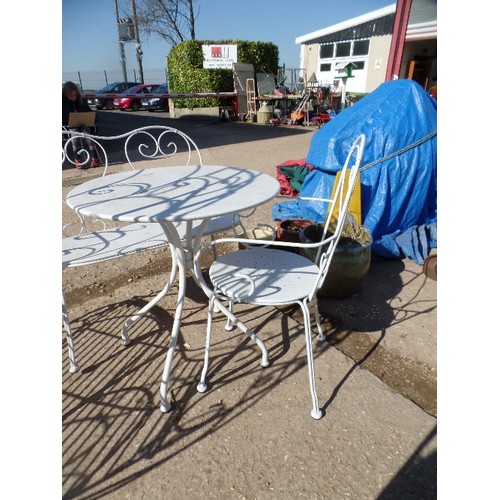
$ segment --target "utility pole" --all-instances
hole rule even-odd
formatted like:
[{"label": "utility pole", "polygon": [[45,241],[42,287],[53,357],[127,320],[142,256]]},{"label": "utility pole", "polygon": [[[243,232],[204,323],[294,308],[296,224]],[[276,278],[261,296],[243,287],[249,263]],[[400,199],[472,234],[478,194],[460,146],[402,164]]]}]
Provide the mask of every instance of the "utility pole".
[{"label": "utility pole", "polygon": [[126,60],[124,47],[124,43],[121,36],[118,10],[117,0],[114,0],[115,12],[118,34],[119,54],[120,62],[122,67],[123,77],[123,82],[127,82]]},{"label": "utility pole", "polygon": [[132,12],[134,32],[136,55],[138,65],[139,77],[139,82],[144,83],[143,71],[142,60],[142,51],[139,37],[139,33],[137,17],[136,8],[136,4],[135,0],[131,0],[132,8]]}]

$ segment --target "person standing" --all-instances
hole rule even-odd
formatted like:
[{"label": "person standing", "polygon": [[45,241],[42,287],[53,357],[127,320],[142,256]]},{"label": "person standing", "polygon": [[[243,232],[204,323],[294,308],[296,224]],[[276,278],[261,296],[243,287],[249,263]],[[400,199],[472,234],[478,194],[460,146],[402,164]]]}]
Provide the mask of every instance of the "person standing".
[{"label": "person standing", "polygon": [[[78,86],[73,82],[69,81],[64,83],[62,90],[62,126],[68,128],[69,116],[70,112],[86,112],[91,110],[87,103],[84,100]],[[92,141],[88,140],[87,143],[92,157],[90,166],[83,163],[77,152],[78,149],[76,141],[71,141],[74,155],[75,153],[75,165],[77,169],[81,169],[100,166],[99,160],[95,146]],[[89,127],[80,127],[68,129],[91,134],[92,132]]]}]

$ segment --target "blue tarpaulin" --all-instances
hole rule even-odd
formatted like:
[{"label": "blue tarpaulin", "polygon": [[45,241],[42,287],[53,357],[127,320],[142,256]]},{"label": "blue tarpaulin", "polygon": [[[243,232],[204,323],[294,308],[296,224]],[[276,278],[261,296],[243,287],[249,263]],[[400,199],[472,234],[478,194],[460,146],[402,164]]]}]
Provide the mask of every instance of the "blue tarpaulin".
[{"label": "blue tarpaulin", "polygon": [[[362,223],[371,232],[373,240],[372,252],[382,257],[391,258],[409,257],[420,265],[428,255],[431,248],[437,248],[437,102],[416,82],[404,79],[384,82],[377,89],[337,115],[313,135],[306,161],[315,167],[306,177],[300,192],[300,196],[330,198],[336,174],[341,169],[351,146],[360,133],[366,135],[366,145],[360,169],[361,189]],[[325,219],[327,205],[299,200],[274,205],[272,215],[275,220],[300,217],[320,222]]]}]

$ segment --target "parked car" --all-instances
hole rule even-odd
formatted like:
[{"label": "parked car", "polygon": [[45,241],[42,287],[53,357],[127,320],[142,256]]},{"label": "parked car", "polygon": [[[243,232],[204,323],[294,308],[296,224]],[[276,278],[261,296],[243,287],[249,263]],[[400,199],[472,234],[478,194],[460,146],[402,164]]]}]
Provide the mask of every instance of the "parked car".
[{"label": "parked car", "polygon": [[119,109],[123,111],[129,109],[133,111],[138,111],[141,107],[141,101],[144,94],[148,94],[153,92],[160,84],[139,84],[129,89],[124,93],[128,95],[125,97],[120,97],[114,98],[113,103],[115,109]]},{"label": "parked car", "polygon": [[[142,108],[151,112],[154,112],[155,110],[168,111],[168,97],[155,97],[142,98],[141,104]],[[168,87],[166,83],[164,83],[157,88],[153,93],[156,94],[161,94],[168,93]]]},{"label": "parked car", "polygon": [[[95,92],[96,94],[107,93],[122,93],[130,88],[140,84],[137,82],[115,82],[109,84]],[[89,98],[87,101],[90,106],[100,110],[101,109],[114,109],[113,98],[106,99],[102,98]]]}]

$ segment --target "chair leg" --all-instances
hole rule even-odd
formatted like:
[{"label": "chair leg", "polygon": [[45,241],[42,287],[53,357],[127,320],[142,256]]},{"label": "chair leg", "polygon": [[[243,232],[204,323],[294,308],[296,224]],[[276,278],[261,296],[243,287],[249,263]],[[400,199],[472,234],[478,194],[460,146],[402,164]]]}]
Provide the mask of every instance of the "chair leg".
[{"label": "chair leg", "polygon": [[313,303],[315,318],[315,320],[318,331],[318,337],[317,335],[318,340],[323,341],[326,339],[326,338],[322,329],[320,318],[318,305],[316,296],[315,298],[314,296]]},{"label": "chair leg", "polygon": [[308,369],[310,390],[312,399],[312,407],[311,416],[316,420],[322,418],[322,412],[319,408],[318,398],[315,385],[314,364],[312,343],[311,324],[309,311],[307,302],[307,298],[304,302],[299,302],[302,309],[304,318],[305,335],[306,343],[306,348],[308,363]]},{"label": "chair leg", "polygon": [[68,347],[68,351],[70,364],[70,372],[73,373],[77,372],[79,369],[78,365],[77,365],[74,353],[74,348],[71,328],[69,318],[65,301],[64,290],[62,293],[62,319],[65,327],[66,333],[66,338]]},{"label": "chair leg", "polygon": [[237,326],[241,330],[252,340],[258,345],[262,352],[262,356],[260,364],[263,368],[269,366],[268,352],[264,342],[249,328],[236,317],[232,311],[234,304],[233,300],[229,302],[229,309],[225,306],[218,300],[215,304],[219,311],[226,315],[229,322],[233,325]]},{"label": "chair leg", "polygon": [[197,391],[203,393],[207,391],[206,376],[208,371],[209,361],[209,353],[211,341],[212,326],[212,322],[214,306],[215,299],[213,295],[210,298],[209,303],[207,325],[206,339],[204,355],[204,363],[199,383],[197,386]]},{"label": "chair leg", "polygon": [[[217,260],[218,256],[216,245],[214,245],[213,247],[212,245],[212,249],[213,257],[214,261]],[[210,237],[212,242],[215,241],[215,234],[212,234]]]},{"label": "chair leg", "polygon": [[235,317],[232,311],[233,306],[233,302],[230,300],[230,309],[228,309],[219,302],[215,303],[215,297],[213,294],[209,300],[209,304],[207,324],[207,329],[204,359],[204,364],[199,384],[197,386],[197,390],[202,393],[207,391],[206,376],[208,371],[209,361],[209,352],[211,340],[213,313],[215,308],[224,313],[228,318],[228,322],[237,326],[253,340],[260,348],[262,352],[262,356],[260,364],[263,368],[269,366],[268,351],[263,341],[257,337],[255,333]]},{"label": "chair leg", "polygon": [[[232,331],[234,330],[236,326],[234,322],[233,322],[228,316],[227,321],[225,328],[226,331]],[[233,315],[234,307],[234,301],[229,301],[229,310]]]}]

